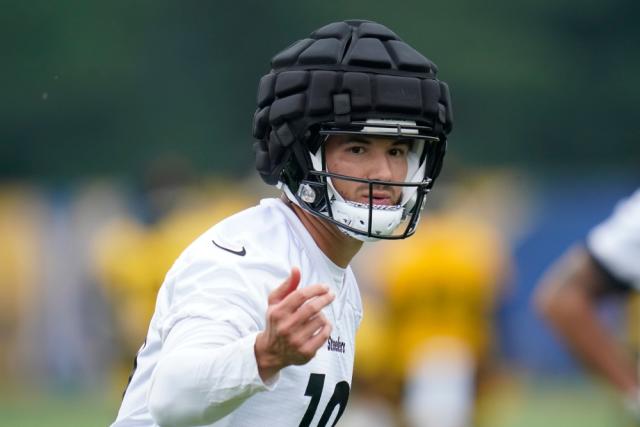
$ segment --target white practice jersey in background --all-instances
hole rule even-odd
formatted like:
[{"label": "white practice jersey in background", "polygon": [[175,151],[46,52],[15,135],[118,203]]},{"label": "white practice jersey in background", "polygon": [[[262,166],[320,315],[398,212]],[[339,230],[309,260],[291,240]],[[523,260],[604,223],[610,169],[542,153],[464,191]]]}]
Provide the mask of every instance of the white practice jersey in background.
[{"label": "white practice jersey in background", "polygon": [[[265,199],[257,206],[234,215],[211,228],[189,246],[170,269],[160,290],[146,340],[137,357],[135,370],[113,427],[156,427],[151,414],[162,414],[162,419],[184,423],[185,414],[215,414],[218,419],[210,426],[331,426],[346,407],[352,380],[355,334],[363,315],[360,295],[351,268],[343,269],[335,265],[323,254],[292,210],[279,199]],[[286,367],[268,384],[263,383],[258,374],[254,353],[255,335],[264,329],[268,295],[287,278],[293,266],[299,267],[301,272],[300,288],[320,282],[329,285],[337,297],[323,312],[333,326],[330,339],[307,365]],[[181,387],[187,384],[194,396],[182,402],[163,401],[163,394],[171,395],[171,387]],[[160,382],[153,373],[160,364],[166,372],[176,371],[168,386]],[[148,401],[152,384],[154,389],[151,413]]]},{"label": "white practice jersey in background", "polygon": [[611,216],[592,230],[587,239],[587,246],[592,255],[617,279],[631,285],[640,291],[640,190],[637,190],[632,196],[619,203]]}]

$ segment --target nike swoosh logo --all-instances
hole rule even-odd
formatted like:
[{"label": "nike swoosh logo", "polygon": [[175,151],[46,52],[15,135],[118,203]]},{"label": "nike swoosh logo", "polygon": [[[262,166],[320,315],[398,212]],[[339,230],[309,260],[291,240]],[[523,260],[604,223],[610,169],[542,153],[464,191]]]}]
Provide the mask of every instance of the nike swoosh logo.
[{"label": "nike swoosh logo", "polygon": [[221,245],[217,243],[212,239],[212,243],[219,248],[233,254],[240,256],[245,256],[246,254],[246,250],[244,246],[243,245],[242,250],[238,251],[222,246]]}]

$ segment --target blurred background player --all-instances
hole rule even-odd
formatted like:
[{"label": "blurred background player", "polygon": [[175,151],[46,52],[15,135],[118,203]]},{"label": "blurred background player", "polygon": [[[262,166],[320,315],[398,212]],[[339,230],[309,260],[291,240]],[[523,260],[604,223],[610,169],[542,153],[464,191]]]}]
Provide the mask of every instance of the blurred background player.
[{"label": "blurred background player", "polygon": [[495,312],[511,272],[511,256],[503,232],[477,210],[469,210],[469,191],[456,191],[447,187],[448,195],[459,193],[459,197],[424,217],[420,230],[404,245],[385,244],[371,249],[377,262],[369,262],[361,269],[369,271],[369,277],[377,286],[365,294],[365,309],[369,314],[359,333],[356,359],[357,377],[364,395],[370,399],[391,402],[396,414],[393,425],[436,427],[465,427],[473,425],[476,392],[496,361]]},{"label": "blurred background player", "polygon": [[558,335],[584,364],[603,377],[620,393],[633,415],[640,421],[640,395],[637,369],[631,354],[608,327],[598,313],[598,308],[606,298],[616,295],[630,296],[640,288],[640,189],[618,204],[611,216],[590,231],[585,241],[572,247],[548,269],[539,284],[535,297],[536,306]]},{"label": "blurred background player", "polygon": [[39,258],[43,249],[42,240],[46,211],[42,198],[42,194],[29,185],[4,184],[0,185],[0,234],[2,241],[0,248],[0,375],[6,384],[27,383],[33,386],[37,377],[42,374],[39,361],[34,355],[33,337],[36,333],[37,320],[33,314],[43,307],[36,301],[36,296],[40,291],[38,285],[42,280]]},{"label": "blurred background player", "polygon": [[116,327],[112,334],[116,350],[113,382],[120,390],[131,370],[131,361],[144,339],[153,311],[157,293],[166,273],[182,250],[196,237],[209,227],[212,221],[216,222],[228,215],[249,206],[252,195],[248,185],[219,180],[211,184],[199,180],[189,164],[178,155],[164,155],[151,162],[141,180],[141,189],[132,208],[121,212],[98,230],[93,245],[93,255],[95,275],[110,307],[111,316]]}]

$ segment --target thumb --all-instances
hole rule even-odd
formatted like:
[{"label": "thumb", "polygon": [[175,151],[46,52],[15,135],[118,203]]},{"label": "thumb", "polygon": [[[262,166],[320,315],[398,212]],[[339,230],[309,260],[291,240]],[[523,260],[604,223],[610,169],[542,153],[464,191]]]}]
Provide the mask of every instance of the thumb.
[{"label": "thumb", "polygon": [[300,271],[297,267],[293,267],[290,274],[284,282],[274,290],[273,290],[269,296],[269,305],[277,304],[281,301],[288,295],[296,289],[299,284],[301,275]]}]

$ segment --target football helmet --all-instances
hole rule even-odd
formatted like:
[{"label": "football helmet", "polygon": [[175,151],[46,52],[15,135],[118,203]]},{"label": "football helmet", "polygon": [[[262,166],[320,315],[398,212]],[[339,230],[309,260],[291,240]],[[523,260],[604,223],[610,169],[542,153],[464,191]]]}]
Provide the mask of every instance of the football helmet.
[{"label": "football helmet", "polygon": [[[452,128],[452,112],[448,86],[436,78],[437,66],[403,41],[387,27],[371,21],[351,20],[329,24],[315,31],[307,38],[297,41],[274,57],[271,62],[272,70],[260,79],[253,125],[257,169],[265,183],[281,187],[289,199],[307,211],[334,224],[351,236],[364,241],[405,238],[414,233],[427,195],[439,174],[446,149],[447,136]],[[327,170],[323,144],[333,135],[360,135],[408,140],[407,175],[404,181],[394,182],[339,175]],[[335,188],[336,179],[368,184],[369,203],[346,200]],[[375,205],[372,191],[378,186],[401,187],[403,196],[397,205]]]}]

